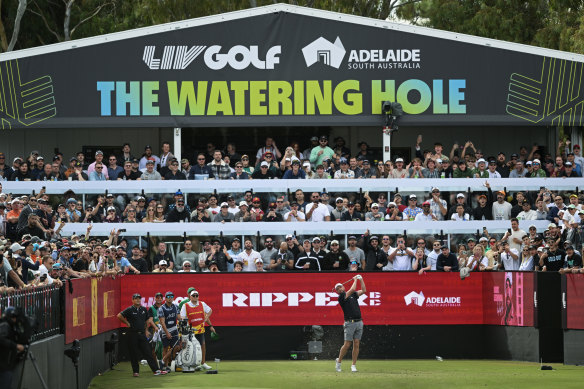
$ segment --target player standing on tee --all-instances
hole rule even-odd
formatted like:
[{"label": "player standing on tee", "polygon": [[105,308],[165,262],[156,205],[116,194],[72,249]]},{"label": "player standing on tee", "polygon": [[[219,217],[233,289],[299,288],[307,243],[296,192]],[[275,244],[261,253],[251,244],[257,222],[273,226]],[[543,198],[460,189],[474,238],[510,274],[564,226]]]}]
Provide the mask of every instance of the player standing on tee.
[{"label": "player standing on tee", "polygon": [[[343,326],[344,332],[344,343],[340,350],[339,356],[336,360],[336,371],[341,373],[341,363],[349,348],[353,343],[352,354],[352,359],[351,372],[357,372],[356,364],[359,352],[359,346],[363,331],[363,323],[358,300],[361,295],[366,292],[366,288],[363,279],[360,275],[356,275],[353,279],[353,283],[350,289],[346,292],[343,284],[339,283],[335,284],[335,291],[339,294],[338,301],[343,311],[344,317],[344,322]],[[360,281],[360,290],[357,290],[357,281]]]}]

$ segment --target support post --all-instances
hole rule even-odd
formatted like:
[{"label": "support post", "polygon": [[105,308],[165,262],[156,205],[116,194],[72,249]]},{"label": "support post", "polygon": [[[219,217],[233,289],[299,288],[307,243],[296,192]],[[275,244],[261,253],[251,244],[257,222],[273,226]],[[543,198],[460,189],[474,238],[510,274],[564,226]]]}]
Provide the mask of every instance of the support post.
[{"label": "support post", "polygon": [[173,136],[174,142],[174,155],[180,163],[180,162],[182,158],[181,151],[182,153],[182,129],[177,127],[178,128],[174,128],[174,138]]}]

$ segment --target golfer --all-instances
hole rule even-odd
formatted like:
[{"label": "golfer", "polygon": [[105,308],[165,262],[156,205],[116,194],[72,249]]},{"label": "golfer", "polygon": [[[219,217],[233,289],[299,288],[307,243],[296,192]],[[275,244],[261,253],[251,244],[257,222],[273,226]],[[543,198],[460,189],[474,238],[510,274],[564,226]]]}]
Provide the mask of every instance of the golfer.
[{"label": "golfer", "polygon": [[140,294],[136,293],[132,296],[132,305],[117,315],[118,320],[125,324],[129,327],[127,331],[127,342],[130,355],[131,364],[134,378],[139,376],[140,356],[145,359],[155,375],[163,375],[168,372],[159,370],[155,360],[154,359],[148,341],[149,335],[147,326],[148,314],[147,309],[141,305],[141,298]]},{"label": "golfer", "polygon": [[193,289],[189,294],[190,301],[183,305],[180,312],[180,319],[184,318],[187,319],[192,328],[196,338],[199,342],[201,346],[202,356],[201,367],[209,371],[212,368],[206,362],[205,328],[205,323],[209,323],[209,329],[216,334],[215,330],[210,321],[210,317],[212,313],[212,309],[204,302],[199,300],[199,295],[198,291]]},{"label": "golfer", "polygon": [[[344,343],[339,352],[339,356],[336,360],[336,371],[341,373],[341,363],[349,348],[353,343],[352,354],[352,359],[351,372],[357,372],[356,364],[359,352],[359,347],[360,341],[363,331],[363,324],[358,300],[361,295],[367,291],[363,279],[360,275],[353,276],[353,283],[350,289],[346,292],[344,285],[340,283],[335,284],[335,291],[339,294],[338,301],[343,311],[344,317]],[[357,281],[360,281],[360,290],[357,290]]]}]

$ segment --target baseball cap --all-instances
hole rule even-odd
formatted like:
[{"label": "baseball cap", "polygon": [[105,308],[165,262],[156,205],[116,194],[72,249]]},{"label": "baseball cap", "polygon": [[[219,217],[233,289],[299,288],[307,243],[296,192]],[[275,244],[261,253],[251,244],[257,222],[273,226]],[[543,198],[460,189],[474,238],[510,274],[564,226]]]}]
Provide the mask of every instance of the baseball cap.
[{"label": "baseball cap", "polygon": [[10,247],[10,248],[13,252],[18,250],[22,250],[26,248],[20,245],[20,244],[16,242],[17,243],[13,243]]},{"label": "baseball cap", "polygon": [[336,283],[338,284],[335,284],[334,289],[337,289],[340,285],[342,288],[343,284],[340,283]]},{"label": "baseball cap", "polygon": [[168,264],[166,260],[160,260],[159,262],[159,266],[167,266]]},{"label": "baseball cap", "polygon": [[115,207],[111,206],[107,208],[108,213],[110,211],[114,211],[117,209]]},{"label": "baseball cap", "polygon": [[465,198],[465,195],[462,193],[458,193],[456,197],[459,198]]},{"label": "baseball cap", "polygon": [[320,238],[318,237],[314,237],[312,240],[313,243],[318,242],[320,242]]},{"label": "baseball cap", "polygon": [[396,158],[395,162],[397,163],[398,162],[404,162],[403,158]]},{"label": "baseball cap", "polygon": [[103,155],[103,151],[99,150],[98,149],[95,153],[96,157],[98,155]]},{"label": "baseball cap", "polygon": [[293,238],[293,235],[291,234],[287,234],[285,237],[285,239],[289,239]]},{"label": "baseball cap", "polygon": [[303,166],[308,167],[312,166],[311,165],[310,162],[307,161],[303,163]]},{"label": "baseball cap", "polygon": [[66,203],[68,204],[73,203],[77,203],[77,200],[73,198],[69,198]]},{"label": "baseball cap", "polygon": [[557,228],[557,225],[554,223],[550,223],[548,226],[548,228]]},{"label": "baseball cap", "polygon": [[408,197],[410,198],[417,199],[417,196],[414,194],[412,194]]},{"label": "baseball cap", "polygon": [[379,240],[378,236],[374,235],[372,236],[371,236],[369,240],[372,241],[370,240],[374,240],[379,241]]},{"label": "baseball cap", "polygon": [[189,292],[189,296],[198,295],[198,291],[196,289],[192,288],[193,289]]},{"label": "baseball cap", "polygon": [[339,243],[339,241],[337,240],[333,240],[329,243],[332,245],[338,245]]},{"label": "baseball cap", "polygon": [[575,148],[581,149],[579,148],[581,148],[580,145],[576,144],[572,147]]},{"label": "baseball cap", "polygon": [[436,159],[436,163],[442,163],[443,162],[442,159],[438,158]]},{"label": "baseball cap", "polygon": [[252,202],[260,202],[260,198],[258,197],[254,197],[252,200]]},{"label": "baseball cap", "polygon": [[318,141],[319,140],[317,136],[314,136],[309,139],[312,141]]},{"label": "baseball cap", "polygon": [[541,161],[538,159],[534,159],[533,162],[533,164],[541,164]]},{"label": "baseball cap", "polygon": [[479,240],[479,242],[488,241],[488,238],[484,237],[481,237]]},{"label": "baseball cap", "polygon": [[240,239],[236,237],[232,239],[232,243],[233,242],[237,241],[240,242]]},{"label": "baseball cap", "polygon": [[39,160],[43,160],[45,159],[41,156],[39,156],[35,159],[38,161]]},{"label": "baseball cap", "polygon": [[263,263],[262,259],[260,258],[258,258],[253,262],[257,264],[258,263]]},{"label": "baseball cap", "polygon": [[352,235],[348,237],[348,240],[357,240],[356,236]]},{"label": "baseball cap", "polygon": [[340,202],[338,201],[343,202],[344,200],[344,199],[340,197],[337,197],[335,201],[336,202]]},{"label": "baseball cap", "polygon": [[174,297],[174,293],[170,291],[168,291],[165,293],[165,297]]},{"label": "baseball cap", "polygon": [[242,202],[241,200],[239,204],[240,208],[242,206],[248,206],[247,202],[245,200],[242,200]]},{"label": "baseball cap", "polygon": [[389,202],[388,204],[388,208],[390,206],[396,206],[398,205],[394,202]]},{"label": "baseball cap", "polygon": [[477,160],[477,163],[486,163],[486,160],[483,158],[479,158],[481,159]]},{"label": "baseball cap", "polygon": [[189,160],[185,158],[184,158],[182,159],[181,160],[181,164],[188,163],[189,163]]},{"label": "baseball cap", "polygon": [[174,196],[183,196],[183,194],[179,189],[178,191],[174,193]]},{"label": "baseball cap", "polygon": [[346,164],[348,163],[347,159],[343,157],[344,158],[340,158],[340,163],[342,164]]},{"label": "baseball cap", "polygon": [[429,201],[425,201],[421,204],[424,205],[430,205],[430,202]]},{"label": "baseball cap", "polygon": [[263,167],[269,167],[269,165],[266,161],[262,161],[260,166]]},{"label": "baseball cap", "polygon": [[528,161],[524,164],[527,166],[531,166],[532,165],[532,161]]},{"label": "baseball cap", "polygon": [[572,166],[572,163],[569,161],[567,161],[563,164],[566,166]]},{"label": "baseball cap", "polygon": [[300,165],[300,160],[296,158],[294,158],[293,162],[292,160],[292,165]]},{"label": "baseball cap", "polygon": [[379,204],[377,203],[372,203],[371,206],[371,208],[379,208]]},{"label": "baseball cap", "polygon": [[223,207],[227,207],[229,206],[227,202],[222,202],[220,205],[221,209]]},{"label": "baseball cap", "polygon": [[[133,293],[132,299],[139,298],[141,298],[141,295],[139,293],[135,293],[134,295]],[[54,265],[53,266],[54,268]]]},{"label": "baseball cap", "polygon": [[504,197],[505,195],[506,194],[504,190],[499,190],[501,191],[497,191],[497,194],[502,194]]},{"label": "baseball cap", "polygon": [[149,164],[154,164],[154,160],[150,159],[149,158],[146,162],[147,166]]}]

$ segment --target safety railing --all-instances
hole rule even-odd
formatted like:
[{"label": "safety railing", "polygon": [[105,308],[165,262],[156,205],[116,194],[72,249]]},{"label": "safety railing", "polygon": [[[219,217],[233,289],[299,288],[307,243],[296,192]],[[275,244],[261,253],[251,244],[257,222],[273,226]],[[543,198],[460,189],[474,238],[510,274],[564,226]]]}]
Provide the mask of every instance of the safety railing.
[{"label": "safety railing", "polygon": [[55,286],[48,286],[44,287],[30,288],[18,290],[12,293],[0,296],[0,311],[3,312],[9,306],[17,307],[21,308],[28,317],[33,319],[34,326],[30,340],[33,341],[49,337],[61,333],[62,318],[61,315],[61,292],[59,288]]}]

